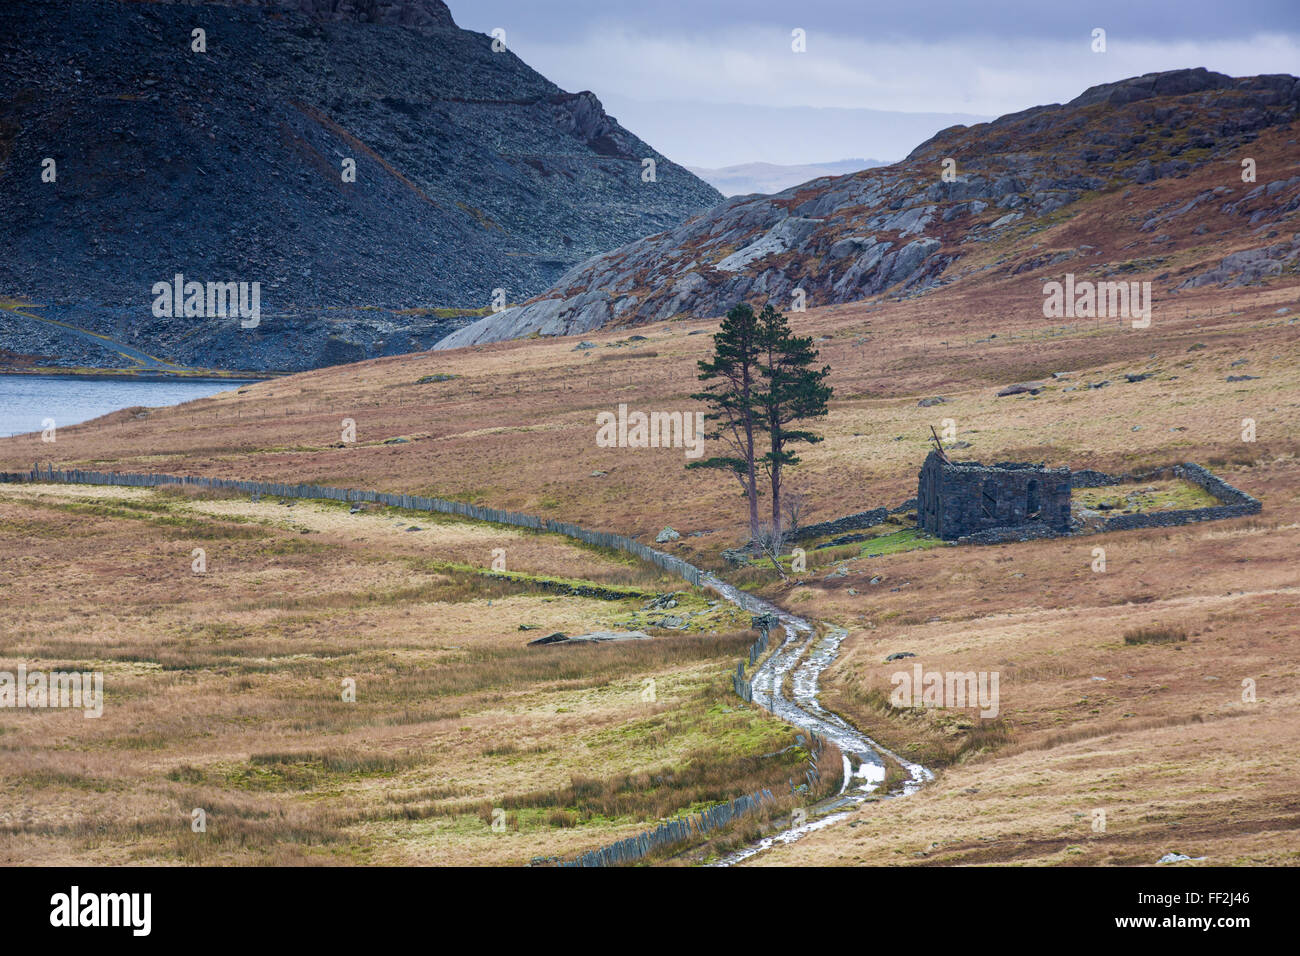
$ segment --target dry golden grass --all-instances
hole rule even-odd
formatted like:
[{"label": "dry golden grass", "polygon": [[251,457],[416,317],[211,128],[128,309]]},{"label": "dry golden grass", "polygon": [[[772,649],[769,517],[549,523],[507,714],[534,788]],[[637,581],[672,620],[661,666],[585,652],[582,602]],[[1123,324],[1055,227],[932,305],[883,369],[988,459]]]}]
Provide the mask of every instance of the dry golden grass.
[{"label": "dry golden grass", "polygon": [[[817,833],[756,863],[1079,863],[1152,864],[1168,851],[1207,857],[1209,863],[1294,865],[1300,848],[1295,792],[1300,782],[1296,642],[1300,586],[1292,556],[1297,545],[1296,463],[1289,460],[1230,473],[1266,501],[1265,515],[1212,524],[979,548],[948,547],[849,563],[847,576],[824,580],[825,566],[789,588],[786,602],[802,612],[812,608],[851,628],[842,656],[824,678],[826,704],[900,753],[942,770],[939,783],[908,799],[868,807],[846,828]],[[926,672],[998,672],[1001,704],[996,719],[981,720],[974,710],[897,711],[887,706],[892,674],[920,664]],[[1106,572],[1092,570],[1096,546],[1107,549]],[[1092,832],[1094,809],[1106,813],[1106,832]],[[909,651],[917,657],[886,663],[886,655]],[[1186,640],[1132,640],[1137,634]]]},{"label": "dry golden grass", "polygon": [[[1070,862],[1151,863],[1168,849],[1223,862],[1295,863],[1297,847],[1296,644],[1300,537],[1300,355],[1292,274],[1246,289],[1169,290],[1205,264],[1205,240],[1188,230],[1163,245],[1141,230],[1141,211],[1214,186],[1224,171],[1210,167],[1104,197],[1022,242],[1080,253],[1068,263],[1012,275],[1016,251],[993,243],[972,248],[957,268],[971,277],[918,299],[867,301],[790,316],[798,332],[815,336],[837,393],[823,435],[787,480],[810,497],[813,522],[913,496],[930,429],[951,418],[965,459],[1037,461],[1115,471],[1200,461],[1264,502],[1262,515],[1232,521],[988,547],[940,547],[868,557],[843,549],[818,557],[799,581],[779,586],[770,572],[748,572],[748,583],[799,614],[849,627],[842,659],[823,676],[827,703],[897,750],[941,766],[940,780],[919,795],[865,806],[856,819],[758,857],[755,863]],[[382,744],[335,726],[327,749],[360,757],[438,746],[463,770],[431,780],[396,770],[428,802],[570,787],[572,769],[610,781],[646,754],[611,759],[585,746],[626,717],[632,677],[520,699],[504,692],[482,724],[463,721],[448,698],[413,699],[431,680],[386,672],[383,655],[452,666],[469,641],[492,648],[526,617],[555,630],[596,621],[609,606],[474,590],[496,585],[438,572],[429,560],[481,565],[492,541],[507,547],[512,567],[664,589],[625,562],[567,546],[554,552],[515,532],[436,526],[445,537],[397,531],[397,522],[295,505],[256,518],[238,501],[199,502],[180,525],[156,527],[145,548],[101,527],[122,519],[3,492],[6,654],[81,659],[114,655],[115,668],[165,665],[160,677],[181,686],[203,672],[196,712],[146,696],[141,707],[160,707],[161,771],[186,763],[246,769],[251,754],[305,749],[276,737],[328,727],[325,670],[361,665],[397,685]],[[81,467],[319,483],[434,495],[545,515],[651,540],[667,524],[684,535],[667,549],[710,568],[745,532],[734,480],[686,469],[683,451],[597,448],[595,416],[624,402],[644,411],[694,409],[695,367],[717,322],[699,319],[642,327],[651,361],[602,361],[626,332],[587,334],[600,348],[576,353],[573,339],[535,340],[380,359],[253,385],[140,417],[124,412],[60,431],[53,447],[32,436],[0,441],[0,469],[25,470],[36,460]],[[521,804],[521,828],[508,854],[477,819],[359,820],[340,824],[371,859],[516,860],[577,848],[583,829]],[[893,669],[882,658],[906,649],[928,668],[1000,672],[1002,703],[996,727],[953,712],[899,715],[879,706]],[[1043,319],[1041,284],[1065,272],[1154,281],[1153,324],[1138,331],[1119,321]],[[94,780],[119,772],[116,749],[29,750],[9,732],[0,737],[21,772]],[[71,821],[72,796],[124,807],[137,794],[75,783],[6,812]],[[722,665],[681,653],[662,673],[688,696],[720,679]],[[199,735],[191,757],[174,735],[230,726],[245,716],[255,737],[227,754]],[[696,737],[672,724],[656,727],[653,759],[683,759]],[[198,540],[231,575],[179,579]],[[275,804],[281,825],[314,833],[316,801]],[[1125,644],[1123,635],[1140,628],[1185,630],[1186,642]],[[1292,168],[1285,143],[1260,137],[1261,167]],[[332,805],[363,814],[375,785],[361,780]],[[996,397],[1000,386],[1030,379],[1047,383],[1039,396]],[[6,859],[37,850],[39,839],[11,833]],[[129,842],[104,837],[102,855],[127,859]],[[273,813],[267,793],[239,793],[250,809]],[[358,444],[340,443],[341,419],[357,420]],[[155,739],[142,718],[115,736]],[[292,843],[263,857],[282,862],[306,854]],[[1107,809],[1107,832],[1092,833],[1092,809]],[[1257,703],[1240,700],[1245,678],[1257,682]],[[528,766],[528,786],[518,786],[509,761]],[[484,657],[467,663],[461,677],[496,665]],[[521,754],[484,755],[511,738]],[[1093,572],[1095,547],[1106,548],[1107,571]],[[233,697],[220,682],[257,681]],[[846,565],[847,575],[828,579],[831,558]],[[1253,420],[1257,440],[1243,441],[1243,420]],[[455,379],[416,385],[436,372]],[[272,730],[294,720],[310,730]]]},{"label": "dry golden grass", "polygon": [[[535,572],[613,582],[630,576],[624,561],[549,535],[527,535],[452,521],[429,523],[421,533],[390,534],[387,510],[354,516],[329,504],[234,501],[138,490],[28,485],[0,487],[0,669],[91,669],[105,674],[105,712],[99,720],[60,710],[0,710],[0,861],[7,863],[523,863],[534,857],[567,857],[656,824],[660,818],[797,777],[797,754],[761,757],[786,747],[792,731],[731,697],[728,674],[753,637],[740,615],[683,592],[679,613],[692,615],[692,631],[622,645],[529,648],[528,639],[556,630],[574,633],[616,626],[646,599],[601,600],[553,594],[473,569],[449,571],[442,563],[498,545]],[[506,833],[490,828],[493,806],[511,813]],[[207,573],[191,572],[192,547],[206,550]],[[207,832],[190,831],[195,807],[207,811]],[[344,679],[355,681],[356,702],[341,699]],[[658,574],[632,569],[653,586]]]}]

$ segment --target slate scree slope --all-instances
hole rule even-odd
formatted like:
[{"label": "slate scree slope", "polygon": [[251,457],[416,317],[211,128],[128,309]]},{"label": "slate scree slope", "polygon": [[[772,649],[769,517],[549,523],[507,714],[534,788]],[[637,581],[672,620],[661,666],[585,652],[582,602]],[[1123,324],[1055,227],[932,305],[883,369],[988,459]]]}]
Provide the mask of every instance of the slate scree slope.
[{"label": "slate scree slope", "polygon": [[[508,51],[493,52],[491,36],[458,29],[442,0],[235,0],[213,3],[42,0],[0,5],[0,298],[26,298],[39,316],[76,325],[178,363],[206,367],[294,370],[429,347],[469,319],[435,313],[432,307],[486,308],[498,287],[512,303],[542,292],[577,262],[668,227],[721,201],[721,194],[617,124],[591,92],[565,93]],[[151,287],[178,274],[200,282],[261,282],[261,323],[251,330],[234,321],[153,317]],[[123,357],[61,332],[59,327],[4,311],[0,313],[0,351],[67,364],[121,365]],[[206,52],[193,51],[195,28],[204,29]],[[643,180],[643,160],[655,160],[655,182]],[[356,182],[342,178],[346,159],[356,161]],[[42,179],[46,158],[55,160],[55,181]]]}]

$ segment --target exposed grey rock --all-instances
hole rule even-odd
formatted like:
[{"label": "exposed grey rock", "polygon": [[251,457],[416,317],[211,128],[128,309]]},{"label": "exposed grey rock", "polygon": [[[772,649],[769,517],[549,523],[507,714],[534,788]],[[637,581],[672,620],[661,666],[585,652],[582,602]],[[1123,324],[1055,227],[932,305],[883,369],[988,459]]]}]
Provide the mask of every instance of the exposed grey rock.
[{"label": "exposed grey rock", "polygon": [[518,307],[512,307],[477,321],[453,333],[434,347],[439,350],[487,343],[528,336],[535,332],[547,336],[566,335],[596,331],[610,319],[609,296],[606,292],[587,292],[568,299],[543,299]]},{"label": "exposed grey rock", "polygon": [[[619,323],[651,322],[684,315],[714,318],[742,300],[785,302],[797,285],[813,306],[858,300],[879,294],[918,295],[960,277],[952,268],[968,243],[1002,241],[1011,226],[1068,209],[1081,198],[1127,177],[1145,183],[1161,177],[1186,175],[1197,164],[1215,161],[1200,154],[1210,144],[1218,157],[1250,142],[1261,130],[1285,125],[1300,116],[1300,80],[1290,76],[1233,78],[1201,71],[1173,71],[1095,87],[1069,105],[1036,107],[983,124],[974,139],[963,126],[939,132],[898,164],[815,181],[769,196],[737,196],[680,225],[633,242],[570,271],[545,297],[565,299],[600,291],[619,297],[636,291],[639,301],[618,310]],[[1230,211],[1253,226],[1300,206],[1300,192],[1279,179],[1234,202]],[[1231,193],[1209,190],[1168,210],[1145,213],[1154,230],[1161,218],[1192,217],[1215,196],[1233,200]],[[1081,247],[1077,250],[1047,250],[1037,260],[1015,262],[1004,268],[1012,274],[1096,251]],[[960,175],[951,183],[935,180],[940,161],[959,150],[962,158]],[[504,313],[487,321],[530,334],[543,328],[544,322],[521,323]],[[1108,102],[1105,124],[1082,108]],[[922,234],[937,222],[949,223],[941,237]],[[1157,133],[1186,127],[1186,137],[1174,139]],[[1176,155],[1184,150],[1198,150],[1194,162]]]},{"label": "exposed grey rock", "polygon": [[683,629],[688,626],[689,622],[684,618],[674,615],[667,615],[663,617],[652,621],[650,625],[667,629]]},{"label": "exposed grey rock", "polygon": [[888,251],[894,244],[890,242],[879,242],[873,237],[868,237],[860,242],[856,240],[860,254],[858,258],[834,284],[835,293],[848,297],[871,293],[862,291],[871,285],[870,279]]},{"label": "exposed grey rock", "polygon": [[932,218],[936,207],[932,206],[914,206],[893,214],[874,218],[868,222],[868,227],[877,230],[897,232],[900,238],[920,234]]},{"label": "exposed grey rock", "polygon": [[719,261],[714,267],[720,271],[733,272],[769,255],[782,253],[799,246],[820,224],[822,220],[793,217],[788,217],[775,225],[758,240]]},{"label": "exposed grey rock", "polygon": [[650,640],[652,635],[639,631],[597,631],[570,637],[559,632],[528,642],[528,646],[561,645],[583,644],[643,640]]},{"label": "exposed grey rock", "polygon": [[1236,287],[1249,284],[1280,273],[1300,259],[1300,238],[1288,242],[1278,243],[1270,246],[1233,253],[1225,257],[1217,267],[1183,282],[1177,289],[1194,288],[1209,285]]},{"label": "exposed grey rock", "polygon": [[832,244],[827,254],[827,260],[837,260],[852,256],[859,256],[866,249],[876,244],[875,238],[871,236],[852,236],[838,240]]},{"label": "exposed grey rock", "polygon": [[1030,382],[1026,383],[1018,383],[1004,387],[996,393],[998,397],[1003,397],[1027,393],[1033,395],[1037,395],[1043,390],[1044,386],[1042,382]]}]

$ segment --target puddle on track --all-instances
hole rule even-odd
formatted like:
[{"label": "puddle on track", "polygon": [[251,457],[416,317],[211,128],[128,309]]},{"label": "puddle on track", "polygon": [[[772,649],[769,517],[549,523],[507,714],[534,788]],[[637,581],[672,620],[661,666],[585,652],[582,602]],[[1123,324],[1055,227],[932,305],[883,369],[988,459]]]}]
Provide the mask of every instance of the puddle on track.
[{"label": "puddle on track", "polygon": [[[835,627],[820,635],[808,621],[782,610],[709,574],[701,584],[754,615],[767,614],[775,616],[785,631],[785,639],[750,676],[754,702],[794,726],[815,733],[834,742],[844,754],[844,776],[840,794],[810,809],[816,818],[774,834],[716,861],[715,866],[734,866],[776,845],[793,843],[805,835],[830,826],[850,816],[854,808],[872,798],[885,779],[886,769],[882,754],[895,761],[909,773],[911,779],[888,797],[909,795],[934,778],[932,772],[889,751],[822,706],[818,696],[820,675],[835,659],[848,631]],[[791,673],[792,700],[784,696],[785,677]]]}]

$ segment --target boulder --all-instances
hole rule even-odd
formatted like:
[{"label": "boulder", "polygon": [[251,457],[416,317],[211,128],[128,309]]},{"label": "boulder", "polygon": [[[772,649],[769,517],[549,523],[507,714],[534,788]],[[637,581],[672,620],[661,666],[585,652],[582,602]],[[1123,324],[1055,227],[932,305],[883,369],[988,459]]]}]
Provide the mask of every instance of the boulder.
[{"label": "boulder", "polygon": [[1037,395],[1043,390],[1044,386],[1042,382],[1028,382],[1024,383],[1018,383],[1007,386],[997,392],[997,397],[1003,397],[1027,393],[1033,395]]},{"label": "boulder", "polygon": [[529,642],[528,646],[563,644],[584,644],[641,640],[649,640],[652,636],[642,631],[596,631],[572,637],[568,637],[560,632]]}]

